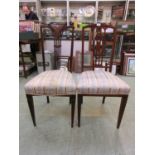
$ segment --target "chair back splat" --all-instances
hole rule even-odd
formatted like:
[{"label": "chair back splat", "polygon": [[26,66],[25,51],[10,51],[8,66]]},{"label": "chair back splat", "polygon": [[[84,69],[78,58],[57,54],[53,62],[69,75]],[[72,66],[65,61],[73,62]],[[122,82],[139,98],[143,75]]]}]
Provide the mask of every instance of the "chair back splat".
[{"label": "chair back splat", "polygon": [[[84,27],[83,26],[82,33],[82,71],[84,71],[84,69],[89,69],[94,70],[94,68],[105,68],[106,72],[109,68],[110,73],[112,70],[113,58],[114,56],[116,40],[116,29],[112,25],[108,25],[103,23],[101,24],[91,24]],[[85,60],[84,56],[85,48],[85,33],[88,32],[89,32],[89,51],[91,54],[91,60],[90,65],[85,65]]]},{"label": "chair back splat", "polygon": [[[74,27],[72,26],[67,26],[66,22],[65,24],[59,23],[51,23],[47,25],[43,25],[41,28],[42,43],[43,49],[42,49],[44,52],[44,43],[43,43],[45,39],[44,38],[44,31],[48,29],[49,30],[51,31],[51,36],[53,37],[54,41],[54,69],[56,69],[60,68],[63,63],[61,62],[67,62],[66,66],[68,69],[68,70],[72,72],[73,60],[72,62],[73,58],[73,54],[74,42]],[[61,46],[62,37],[64,32],[68,32],[67,31],[71,33],[71,35],[69,39],[71,42],[71,46],[70,50],[69,55],[64,55],[63,56],[61,47],[62,45]]]}]

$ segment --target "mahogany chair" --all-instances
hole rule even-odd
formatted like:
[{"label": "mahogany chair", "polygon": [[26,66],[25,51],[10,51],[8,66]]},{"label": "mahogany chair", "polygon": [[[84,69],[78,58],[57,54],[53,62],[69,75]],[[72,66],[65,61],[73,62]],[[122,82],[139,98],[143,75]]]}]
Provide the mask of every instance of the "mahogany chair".
[{"label": "mahogany chair", "polygon": [[[62,66],[61,67],[62,63],[64,68],[64,66],[68,68],[68,71],[72,72],[73,66],[73,56],[74,40],[74,28],[71,24],[71,26],[67,26],[67,24],[61,23],[51,23],[47,25],[42,25],[41,28],[41,38],[43,57],[44,61],[42,62],[45,62],[44,49],[44,39],[45,41],[44,33],[46,29],[50,30],[52,35],[50,36],[54,38],[54,69],[60,69]],[[70,41],[71,41],[70,52],[69,56],[63,55],[62,54],[61,44],[63,32],[66,32],[64,31],[69,31],[71,32]],[[48,95],[47,98],[47,103],[51,102],[50,101]],[[44,70],[46,70],[46,66],[44,64]]]},{"label": "mahogany chair", "polygon": [[[99,24],[92,24],[82,28],[82,71],[83,71],[79,78],[79,81],[77,86],[78,102],[78,125],[80,128],[81,112],[81,105],[83,102],[83,97],[86,96],[103,96],[103,104],[105,100],[105,97],[121,97],[121,102],[120,109],[118,117],[117,126],[117,128],[119,128],[127,101],[129,92],[130,92],[130,87],[122,80],[118,77],[109,72],[113,71],[112,70],[112,66],[115,48],[116,31],[114,26],[103,24],[97,25]],[[92,54],[92,60],[90,64],[91,65],[85,65],[84,55],[85,49],[84,47],[85,43],[84,36],[86,29],[88,32],[88,28],[90,31],[90,51]],[[111,46],[111,52],[106,57],[106,48],[107,46]],[[94,69],[97,68],[102,68],[98,70]],[[104,68],[105,70],[101,69]]]},{"label": "mahogany chair", "polygon": [[[109,68],[110,73],[112,70],[112,66],[115,49],[116,37],[116,29],[112,25],[100,24],[93,24],[83,27],[82,32],[82,71],[83,71],[88,68],[89,70],[93,70],[96,68],[105,68],[106,72]],[[84,37],[85,33],[89,30],[90,31],[89,36],[89,49],[92,54],[92,61],[89,66],[84,64],[85,41]],[[111,51],[108,55],[106,52],[106,49],[109,45],[111,49]],[[103,58],[107,57],[106,58],[106,59]]]},{"label": "mahogany chair", "polygon": [[[55,70],[53,70],[45,71],[36,76],[29,81],[25,84],[25,91],[29,108],[32,119],[34,126],[36,126],[35,111],[34,109],[33,96],[47,96],[47,102],[49,102],[49,96],[69,97],[69,99],[71,106],[71,127],[73,127],[74,123],[75,100],[76,96],[76,86],[72,73],[71,75],[72,69],[73,49],[73,44],[74,40],[73,38],[74,28],[71,26],[67,26],[63,24],[59,25],[52,24],[50,25],[45,25],[41,27],[42,45],[42,51],[44,51],[43,40],[44,42],[43,29],[46,28],[50,28],[54,35],[55,63]],[[64,56],[60,53],[61,41],[60,39],[64,30],[66,30],[66,28],[70,30],[72,34],[71,39],[71,51],[69,56]],[[58,66],[58,61],[61,59],[67,59],[68,63],[68,71],[66,70],[58,70],[60,66]],[[45,65],[44,63],[44,70],[46,70]]]},{"label": "mahogany chair", "polygon": [[[105,71],[109,70],[110,73],[112,71],[113,59],[115,51],[116,37],[116,30],[114,26],[105,24],[106,23],[102,23],[100,24],[93,24],[86,26],[82,29],[82,71],[87,70],[93,70],[96,68],[105,68]],[[84,49],[85,42],[84,37],[86,29],[88,29],[90,30],[89,37],[89,51],[92,58],[90,65],[85,65],[84,53],[85,53]],[[110,45],[111,51],[111,53],[107,55],[106,50],[107,46],[108,48]],[[102,102],[104,105],[105,101],[105,97],[104,95]]]}]

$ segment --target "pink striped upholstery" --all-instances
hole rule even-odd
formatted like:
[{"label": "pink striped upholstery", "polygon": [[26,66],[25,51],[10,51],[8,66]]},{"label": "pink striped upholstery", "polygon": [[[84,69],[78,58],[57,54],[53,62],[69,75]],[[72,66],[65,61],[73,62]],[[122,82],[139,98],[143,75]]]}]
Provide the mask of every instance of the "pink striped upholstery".
[{"label": "pink striped upholstery", "polygon": [[121,95],[127,95],[129,93],[130,89],[130,87],[122,80],[116,76],[110,73],[103,70],[98,70],[94,71],[86,71],[81,74],[79,78],[78,87],[77,85],[78,93],[79,94],[92,94],[97,95],[101,94]]},{"label": "pink striped upholstery", "polygon": [[53,70],[51,71],[46,71],[41,73],[32,79],[28,82],[27,82],[25,86],[25,90],[26,94],[35,95],[45,95],[49,96],[66,95],[72,95],[76,94],[76,86],[71,73],[67,71],[61,70]]}]

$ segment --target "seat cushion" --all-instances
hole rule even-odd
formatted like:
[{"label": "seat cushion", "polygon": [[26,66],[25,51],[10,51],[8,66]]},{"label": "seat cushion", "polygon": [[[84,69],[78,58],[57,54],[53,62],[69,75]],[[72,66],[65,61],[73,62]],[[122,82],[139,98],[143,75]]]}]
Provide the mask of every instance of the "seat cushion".
[{"label": "seat cushion", "polygon": [[118,77],[114,75],[109,72],[107,72],[103,70],[97,70],[95,71],[86,71],[84,72],[79,76],[79,80],[77,88],[78,92],[78,94],[93,94],[98,95],[102,94],[112,95],[125,95],[129,94],[130,90],[130,88],[127,83],[126,83]]},{"label": "seat cushion", "polygon": [[25,90],[26,94],[35,95],[46,95],[50,96],[65,95],[71,95],[76,94],[76,86],[71,73],[67,71],[63,70],[52,70],[50,71],[46,71],[41,73],[35,77],[25,84]]}]

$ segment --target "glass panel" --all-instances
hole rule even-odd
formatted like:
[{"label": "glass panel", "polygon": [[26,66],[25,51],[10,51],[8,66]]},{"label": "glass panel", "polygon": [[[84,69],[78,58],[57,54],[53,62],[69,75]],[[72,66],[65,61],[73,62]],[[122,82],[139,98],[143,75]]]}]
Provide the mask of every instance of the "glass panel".
[{"label": "glass panel", "polygon": [[127,17],[128,20],[134,20],[135,18],[135,1],[131,1],[133,2],[129,2],[129,5]]},{"label": "glass panel", "polygon": [[98,5],[98,11],[97,22],[102,23],[109,23],[113,21],[114,20],[118,20],[123,19],[124,10],[125,6],[125,1],[121,2],[123,1],[100,1]]},{"label": "glass panel", "polygon": [[64,1],[60,2],[59,0],[58,2],[56,1],[54,2],[41,2],[41,12],[42,20],[44,23],[48,23],[47,24],[52,22],[65,23],[67,22],[67,3]]},{"label": "glass panel", "polygon": [[79,4],[79,2],[70,2],[70,13],[69,11],[70,22],[74,24],[75,29],[81,29],[83,25],[81,24],[94,23],[95,21],[95,2],[82,2],[82,0]]}]

